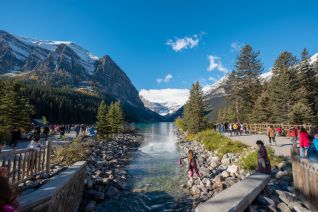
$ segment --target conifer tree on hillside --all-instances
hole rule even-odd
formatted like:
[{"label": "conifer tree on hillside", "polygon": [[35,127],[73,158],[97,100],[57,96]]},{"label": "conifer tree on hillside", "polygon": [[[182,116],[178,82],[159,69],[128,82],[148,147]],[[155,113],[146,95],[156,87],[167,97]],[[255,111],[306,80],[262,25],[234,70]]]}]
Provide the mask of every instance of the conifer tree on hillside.
[{"label": "conifer tree on hillside", "polygon": [[308,118],[305,119],[306,123],[312,123],[316,118],[314,114],[317,114],[318,105],[316,103],[318,99],[317,95],[318,95],[317,87],[318,85],[317,75],[315,71],[313,66],[309,62],[309,54],[307,49],[305,48],[302,52],[301,57],[302,55],[302,60],[300,63],[299,67],[297,67],[298,71],[297,73],[298,79],[298,97],[297,101],[303,103],[305,107],[310,107],[304,111],[306,111],[306,114],[305,114]]},{"label": "conifer tree on hillside", "polygon": [[289,52],[282,52],[276,60],[272,69],[273,75],[268,85],[267,90],[269,97],[269,102],[270,106],[269,108],[272,114],[272,121],[276,123],[289,123],[292,115],[292,108],[296,101],[298,96],[297,89],[297,72],[295,66],[297,63],[297,58]]},{"label": "conifer tree on hillside", "polygon": [[115,127],[114,131],[117,133],[122,132],[124,127],[124,116],[123,111],[121,105],[122,104],[118,101],[117,100],[114,104],[114,109],[116,116],[115,123]]},{"label": "conifer tree on hillside", "polygon": [[124,123],[124,117],[120,102],[118,101],[116,102],[112,102],[109,108],[107,116],[109,127],[111,133],[117,133],[122,132]]},{"label": "conifer tree on hillside", "polygon": [[106,138],[109,132],[109,126],[107,114],[107,106],[103,100],[98,107],[97,119],[96,126],[97,130],[97,134],[99,138]]},{"label": "conifer tree on hillside", "polygon": [[184,123],[187,131],[191,133],[196,133],[202,130],[206,127],[206,120],[204,116],[205,114],[205,106],[203,100],[203,92],[201,87],[199,83],[197,82],[193,84],[190,92],[190,96],[188,102],[186,103],[183,115]]},{"label": "conifer tree on hillside", "polygon": [[265,89],[256,100],[252,115],[253,115],[253,119],[252,117],[254,123],[261,123],[272,122],[272,113],[270,105],[270,99],[268,91]]},{"label": "conifer tree on hillside", "polygon": [[249,121],[251,113],[254,107],[256,100],[259,95],[261,91],[261,83],[259,78],[263,70],[262,64],[259,58],[259,51],[255,52],[250,45],[246,45],[241,49],[240,53],[237,58],[234,71],[229,74],[229,79],[227,82],[226,88],[228,95],[227,97],[232,103],[235,108],[237,119],[244,121]]},{"label": "conifer tree on hillside", "polygon": [[30,104],[28,99],[21,94],[21,87],[18,82],[11,80],[6,81],[2,81],[0,84],[0,96],[1,94],[0,103],[0,139],[10,141],[11,131],[15,128],[19,129],[23,131],[27,131],[31,129],[31,116],[33,113],[33,108]]}]

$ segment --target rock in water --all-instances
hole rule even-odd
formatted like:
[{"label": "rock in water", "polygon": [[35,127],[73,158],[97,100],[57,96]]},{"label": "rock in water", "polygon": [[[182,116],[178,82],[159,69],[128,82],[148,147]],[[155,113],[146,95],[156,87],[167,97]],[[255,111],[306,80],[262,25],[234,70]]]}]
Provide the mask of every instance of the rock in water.
[{"label": "rock in water", "polygon": [[118,189],[116,187],[112,186],[110,186],[107,191],[106,194],[107,197],[112,197],[118,194]]}]

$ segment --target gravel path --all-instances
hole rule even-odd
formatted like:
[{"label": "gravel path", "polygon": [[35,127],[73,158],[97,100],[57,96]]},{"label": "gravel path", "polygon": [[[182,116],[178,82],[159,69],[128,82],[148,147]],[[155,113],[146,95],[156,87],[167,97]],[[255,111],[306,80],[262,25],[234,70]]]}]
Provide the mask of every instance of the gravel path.
[{"label": "gravel path", "polygon": [[[257,147],[256,142],[257,140],[261,140],[263,141],[265,145],[269,145],[269,141],[267,136],[265,135],[254,134],[252,135],[232,136],[231,137],[229,133],[225,133],[225,135],[234,140],[235,140],[239,141],[245,144],[253,147]],[[291,145],[288,137],[276,137],[276,141],[277,145],[272,145],[271,147],[275,150],[275,154],[277,155],[290,156],[290,151]]]}]

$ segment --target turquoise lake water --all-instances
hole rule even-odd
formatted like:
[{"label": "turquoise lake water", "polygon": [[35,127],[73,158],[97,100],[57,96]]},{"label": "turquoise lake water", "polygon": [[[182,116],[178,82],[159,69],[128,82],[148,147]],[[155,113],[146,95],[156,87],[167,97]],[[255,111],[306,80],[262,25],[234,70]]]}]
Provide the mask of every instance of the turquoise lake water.
[{"label": "turquoise lake water", "polygon": [[174,133],[176,129],[175,125],[172,123],[154,123],[152,124],[138,124],[134,125],[140,130],[138,132],[143,135],[143,141],[138,151],[133,154],[133,159],[130,164],[126,167],[129,175],[132,177],[129,183],[130,185],[131,191],[137,191],[141,189],[145,192],[132,192],[124,194],[98,205],[98,211],[189,211],[192,207],[192,202],[187,195],[182,192],[181,186],[186,180],[184,168],[179,168],[177,162],[180,157],[180,153],[176,143],[178,139]]}]

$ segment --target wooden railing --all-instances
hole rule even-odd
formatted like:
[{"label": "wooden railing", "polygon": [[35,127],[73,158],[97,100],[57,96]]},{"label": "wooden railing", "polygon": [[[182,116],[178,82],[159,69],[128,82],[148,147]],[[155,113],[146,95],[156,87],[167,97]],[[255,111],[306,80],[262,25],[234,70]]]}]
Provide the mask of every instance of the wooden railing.
[{"label": "wooden railing", "polygon": [[310,203],[311,211],[317,211],[318,209],[318,189],[317,185],[318,179],[318,164],[314,162],[307,159],[302,158],[291,149],[291,157],[293,176],[293,181],[295,189],[295,194],[302,200]]},{"label": "wooden railing", "polygon": [[284,132],[288,132],[289,129],[293,127],[304,127],[309,131],[310,131],[315,127],[312,125],[305,125],[307,124],[301,125],[283,124],[269,124],[271,123],[260,124],[254,123],[256,124],[246,124],[246,126],[250,133],[262,134],[266,134],[267,130],[269,126],[273,126],[274,128],[275,129],[279,127],[280,127],[286,131]]},{"label": "wooden railing", "polygon": [[7,168],[8,175],[10,183],[18,184],[27,180],[38,174],[46,172],[48,175],[50,171],[51,142],[47,141],[45,147],[39,151],[36,151],[32,149],[21,149],[9,151],[4,151],[0,153],[0,166]]}]

